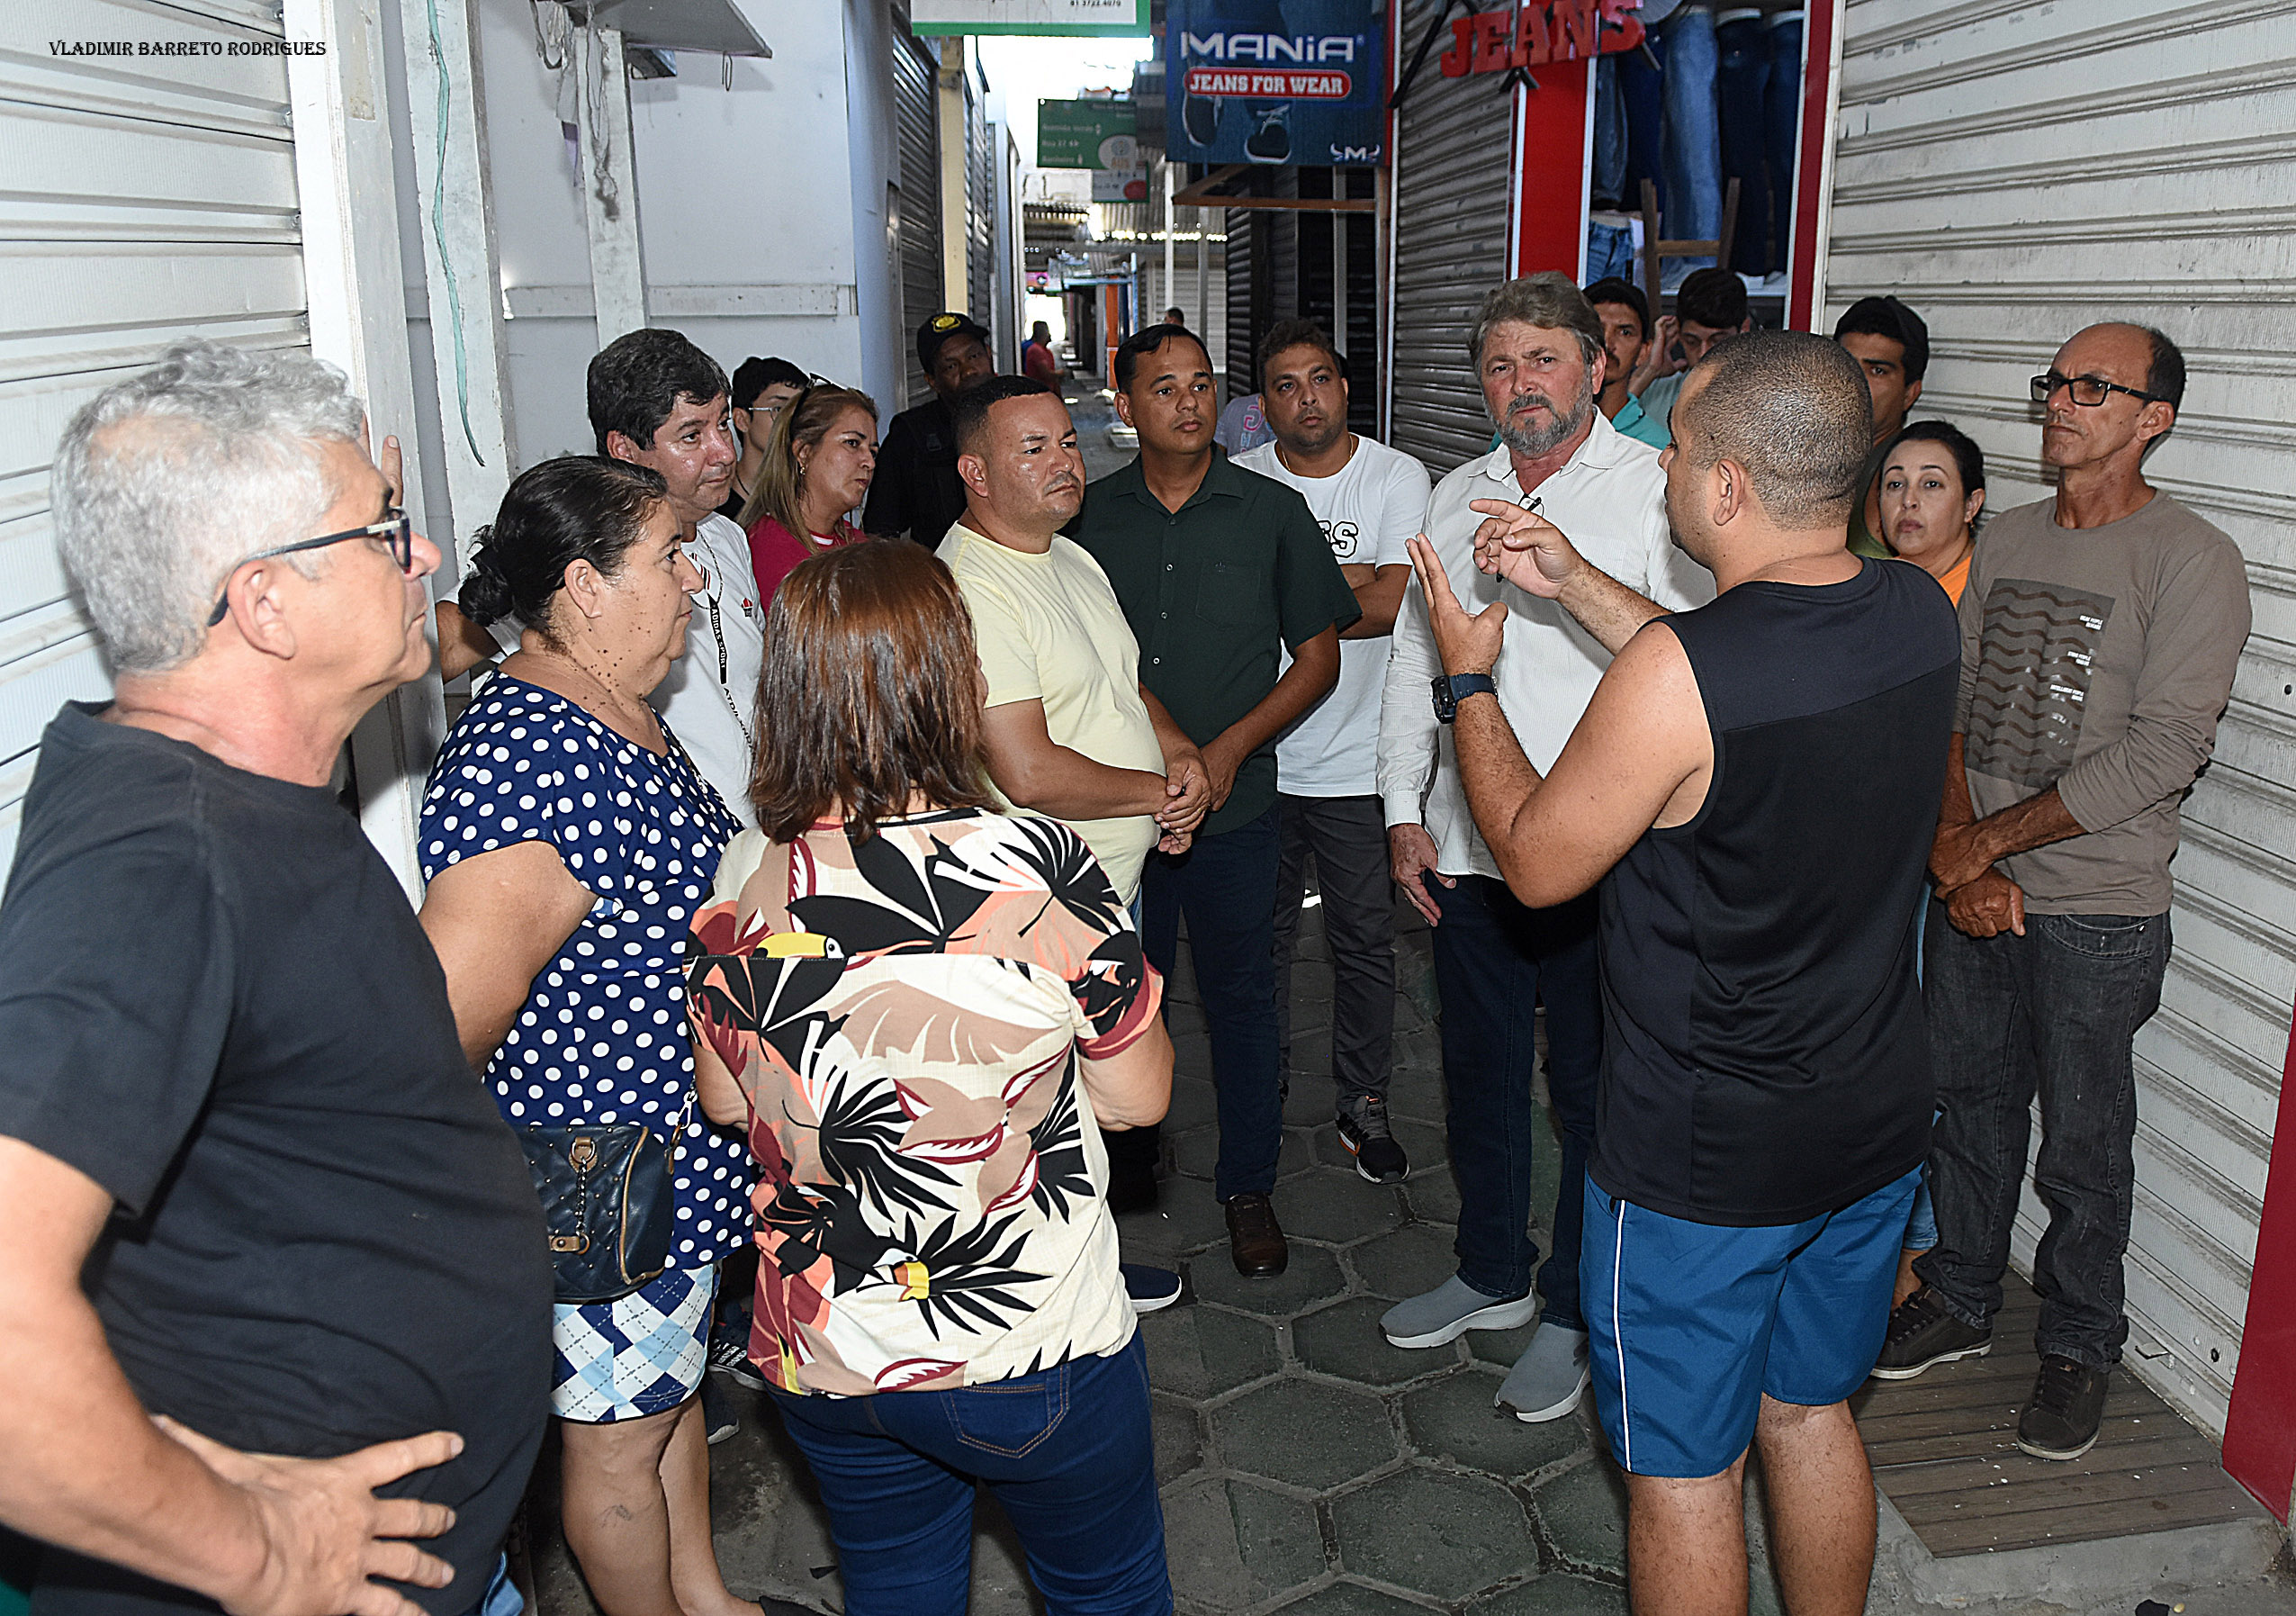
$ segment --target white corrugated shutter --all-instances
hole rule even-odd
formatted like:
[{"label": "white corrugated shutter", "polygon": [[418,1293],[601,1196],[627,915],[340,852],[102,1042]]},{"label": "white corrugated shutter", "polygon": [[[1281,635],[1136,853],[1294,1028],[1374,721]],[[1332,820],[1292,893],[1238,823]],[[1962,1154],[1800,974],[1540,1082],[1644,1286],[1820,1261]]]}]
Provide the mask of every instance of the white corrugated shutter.
[{"label": "white corrugated shutter", "polygon": [[[1451,44],[1446,32],[1407,89],[1396,122],[1392,294],[1391,445],[1421,459],[1437,478],[1490,445],[1492,429],[1467,348],[1474,314],[1483,297],[1506,278],[1512,124],[1511,92],[1497,73],[1444,78],[1436,57]],[[1440,8],[1439,0],[1408,0],[1400,24],[1406,64]]]},{"label": "white corrugated shutter", "polygon": [[[2192,379],[2177,428],[2147,468],[2149,480],[2231,534],[2247,560],[2255,623],[2210,764],[2186,803],[2164,1007],[2137,1039],[2139,1103],[2133,1237],[2127,1265],[2132,1365],[2210,1431],[2221,1432],[2237,1358],[2296,975],[2296,546],[2289,523],[2296,510],[2296,365],[2288,342],[2296,262],[2296,5],[2238,0],[2162,6],[2155,0],[2091,0],[1941,6],[1933,0],[1862,0],[1849,5],[1821,330],[1858,295],[1894,292],[1928,319],[1934,352],[1918,415],[1953,419],[1985,447],[1994,510],[2045,497],[2027,383],[2071,332],[2099,319],[2130,319],[2166,330],[2186,351]],[[2029,1187],[2015,1238],[2018,1261],[2028,1264],[2045,1214]]]},{"label": "white corrugated shutter", "polygon": [[169,343],[192,334],[264,348],[309,346],[286,69],[281,58],[221,55],[167,58],[50,56],[48,40],[176,40],[230,43],[282,37],[278,5],[222,0],[171,0],[164,13],[124,0],[53,0],[41,21],[42,38],[0,55],[0,142],[10,176],[0,194],[0,872],[11,859],[41,731],[64,700],[108,696],[110,675],[57,559],[49,512],[49,464],[65,421],[94,393],[150,363]]}]

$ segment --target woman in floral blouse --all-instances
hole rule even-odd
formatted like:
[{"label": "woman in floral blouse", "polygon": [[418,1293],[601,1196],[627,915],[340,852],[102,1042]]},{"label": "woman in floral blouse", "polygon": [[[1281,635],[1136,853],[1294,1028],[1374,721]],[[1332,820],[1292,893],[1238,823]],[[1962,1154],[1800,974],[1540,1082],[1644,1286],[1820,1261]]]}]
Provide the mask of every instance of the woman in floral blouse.
[{"label": "woman in floral blouse", "polygon": [[793,571],[771,606],[760,706],[769,723],[752,789],[762,828],[734,841],[694,925],[688,981],[702,1103],[713,1119],[746,1125],[755,1162],[760,1267],[751,1351],[819,1483],[838,1546],[849,1613],[963,1611],[968,1596],[975,1481],[995,1490],[1019,1533],[1048,1610],[1162,1613],[1172,1608],[1153,1469],[1145,1362],[1119,1272],[1099,1131],[1155,1122],[1167,1102],[1173,1051],[1158,1014],[1161,989],[1125,909],[1084,843],[1060,823],[995,813],[978,761],[982,696],[969,619],[949,573],[919,546],[876,540],[817,556]]}]

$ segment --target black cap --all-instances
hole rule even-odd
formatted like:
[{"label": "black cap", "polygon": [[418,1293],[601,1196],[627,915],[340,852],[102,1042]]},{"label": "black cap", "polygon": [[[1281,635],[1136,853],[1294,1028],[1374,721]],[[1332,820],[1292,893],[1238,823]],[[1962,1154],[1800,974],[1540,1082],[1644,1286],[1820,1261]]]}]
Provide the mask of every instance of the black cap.
[{"label": "black cap", "polygon": [[950,339],[959,337],[970,337],[987,344],[992,340],[990,331],[961,312],[944,311],[933,316],[920,327],[917,333],[917,349],[922,368],[929,373],[932,371],[940,348]]}]

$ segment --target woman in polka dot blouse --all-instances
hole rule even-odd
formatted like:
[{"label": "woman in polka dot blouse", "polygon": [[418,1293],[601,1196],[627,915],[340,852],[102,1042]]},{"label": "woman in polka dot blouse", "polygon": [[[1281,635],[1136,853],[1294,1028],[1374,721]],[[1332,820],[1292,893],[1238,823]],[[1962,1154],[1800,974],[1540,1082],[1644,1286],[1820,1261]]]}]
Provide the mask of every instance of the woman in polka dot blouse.
[{"label": "woman in polka dot blouse", "polygon": [[608,1303],[556,1305],[552,1409],[563,1423],[565,1533],[607,1616],[674,1607],[689,1616],[755,1616],[725,1591],[710,1550],[704,1423],[698,1401],[717,1260],[747,1241],[749,1161],[739,1135],[713,1128],[696,1108],[681,965],[683,943],[727,841],[742,827],[645,700],[682,649],[698,576],[655,474],[616,461],[570,456],[533,467],[514,482],[459,593],[462,610],[482,625],[513,612],[526,627],[521,646],[455,722],[431,776],[419,822],[421,864],[429,885],[421,916],[444,967],[464,1049],[512,1127],[638,1122],[674,1142],[674,1231],[668,1270],[633,1295]]}]

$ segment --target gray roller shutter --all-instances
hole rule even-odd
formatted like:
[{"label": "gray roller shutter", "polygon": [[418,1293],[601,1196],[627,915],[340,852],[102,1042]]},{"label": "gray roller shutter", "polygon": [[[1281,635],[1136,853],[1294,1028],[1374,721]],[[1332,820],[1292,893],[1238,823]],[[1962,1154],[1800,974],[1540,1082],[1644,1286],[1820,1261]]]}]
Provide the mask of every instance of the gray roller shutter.
[{"label": "gray roller shutter", "polygon": [[992,333],[998,328],[994,316],[999,294],[995,267],[995,150],[981,99],[968,72],[966,88],[968,142],[966,167],[968,185],[968,312]]},{"label": "gray roller shutter", "polygon": [[[1437,477],[1489,447],[1492,429],[1466,348],[1474,313],[1483,296],[1505,277],[1511,131],[1510,94],[1499,73],[1443,78],[1431,52],[1400,110],[1396,131],[1391,443],[1421,459]],[[1407,0],[1400,25],[1405,62],[1440,9],[1438,0]]]},{"label": "gray roller shutter", "polygon": [[[0,198],[0,284],[6,288],[5,330],[0,330],[0,875],[12,857],[40,733],[65,700],[105,700],[112,686],[100,645],[66,582],[50,519],[50,463],[68,418],[95,392],[148,366],[172,342],[194,334],[264,348],[309,346],[289,94],[284,58],[222,55],[157,59],[50,57],[44,46],[0,55],[0,141],[12,176]],[[170,0],[163,32],[214,45],[282,36],[277,7],[221,0]],[[155,14],[140,5],[58,0],[42,23],[42,39],[130,40],[155,35]]]},{"label": "gray roller shutter", "polygon": [[912,363],[914,333],[944,306],[941,269],[939,154],[935,93],[936,65],[923,41],[911,35],[905,19],[896,13],[893,23],[893,85],[898,158],[896,187],[898,212],[896,226],[903,318],[904,357],[900,366],[909,403],[923,400],[926,386]]},{"label": "gray roller shutter", "polygon": [[1270,216],[1265,212],[1226,209],[1224,321],[1226,336],[1227,397],[1247,395],[1256,388],[1256,351],[1259,330],[1255,324],[1256,314],[1264,321],[1268,275],[1264,221]]},{"label": "gray roller shutter", "polygon": [[[2093,320],[2127,318],[2166,330],[2186,351],[2191,384],[2175,430],[2147,464],[2148,480],[2230,534],[2246,557],[2255,622],[2210,765],[2185,801],[2164,1005],[2136,1041],[2138,1100],[2132,1241],[2126,1265],[2131,1365],[2210,1431],[2221,1432],[2237,1364],[2296,979],[2296,365],[2288,357],[2288,311],[2296,295],[2296,224],[2287,155],[2296,132],[2288,7],[2228,0],[2164,9],[2149,0],[1969,7],[1970,21],[1943,28],[1899,5],[1850,6],[1819,330],[1860,294],[1895,293],[1927,318],[1933,353],[1917,416],[1952,419],[1985,449],[1991,507],[2002,510],[2048,496],[2038,462],[2038,413],[2025,390],[2066,336]],[[2046,1214],[2029,1187],[2013,1238],[2016,1261],[2028,1267]]]}]

